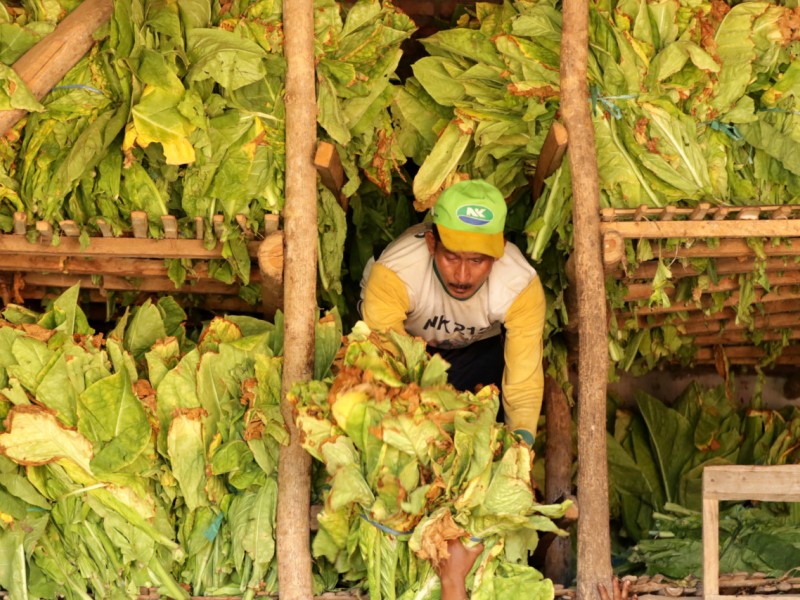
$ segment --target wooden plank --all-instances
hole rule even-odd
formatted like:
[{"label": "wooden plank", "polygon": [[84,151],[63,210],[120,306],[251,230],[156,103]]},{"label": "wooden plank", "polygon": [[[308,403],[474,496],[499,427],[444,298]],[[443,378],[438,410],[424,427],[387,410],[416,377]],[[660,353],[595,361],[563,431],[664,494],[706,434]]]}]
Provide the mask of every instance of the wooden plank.
[{"label": "wooden plank", "polygon": [[134,238],[140,239],[144,239],[148,237],[148,221],[146,212],[142,211],[131,211],[131,219]]},{"label": "wooden plank", "polygon": [[53,229],[52,225],[48,222],[44,221],[37,221],[35,226],[38,234],[40,243],[44,245],[52,244],[53,234]]},{"label": "wooden plank", "polygon": [[704,599],[716,598],[719,594],[719,501],[705,496],[705,476],[703,480],[702,520],[703,560],[703,571]]},{"label": "wooden plank", "polygon": [[264,217],[264,237],[266,237],[270,234],[275,232],[279,229],[279,225],[280,215],[276,214],[266,214]]},{"label": "wooden plank", "polygon": [[[800,285],[800,271],[789,271],[784,273],[767,273],[766,278],[771,288],[784,285],[789,286],[793,286]],[[653,292],[653,287],[651,283],[635,283],[628,286],[628,291],[624,297],[625,302],[649,299]],[[738,290],[740,286],[738,278],[728,278],[720,278],[717,283],[710,283],[707,288],[697,291],[701,294],[707,294],[719,292]],[[676,292],[674,288],[668,288],[663,291],[669,298],[673,298]]]},{"label": "wooden plank", "polygon": [[800,465],[717,465],[707,467],[703,470],[702,485],[702,497],[717,500],[755,500],[779,502],[793,502],[800,501]]},{"label": "wooden plank", "polygon": [[[151,259],[116,257],[68,257],[48,255],[9,255],[0,260],[0,271],[18,272],[58,273],[81,275],[114,275],[122,277],[158,277],[167,278],[168,269],[163,259]],[[195,261],[187,273],[187,281],[200,280],[208,278],[208,261]],[[251,282],[260,282],[261,278],[260,273],[257,269],[252,269]]]},{"label": "wooden plank", "polygon": [[702,202],[690,213],[689,218],[691,220],[700,220],[704,219],[711,207],[710,203],[706,202]]},{"label": "wooden plank", "polygon": [[[714,270],[719,275],[751,273],[756,270],[755,257],[717,258],[714,263]],[[635,280],[639,279],[652,280],[655,276],[659,265],[659,261],[648,261],[642,263],[636,268],[626,272],[621,268],[614,269],[610,274],[617,279]],[[768,272],[777,271],[783,271],[800,270],[800,262],[793,258],[773,256],[759,262],[759,267]],[[689,264],[684,264],[678,261],[672,261],[669,265],[673,280],[700,275],[702,271]]]},{"label": "wooden plank", "polygon": [[262,302],[265,315],[273,315],[279,309],[283,309],[284,295],[284,234],[279,230],[268,235],[261,244],[258,256],[259,269],[262,281]]},{"label": "wooden plank", "polygon": [[59,227],[65,236],[72,237],[80,237],[80,229],[74,220],[63,220],[59,222]]},{"label": "wooden plank", "polygon": [[248,226],[247,217],[242,214],[237,214],[235,218],[236,222],[246,239],[252,239],[254,236],[253,232]]},{"label": "wooden plank", "polygon": [[752,330],[759,331],[772,328],[791,328],[800,326],[800,305],[790,312],[772,314],[761,316],[754,316],[752,326],[736,321],[736,314],[732,315],[727,321],[723,319],[704,322],[674,323],[678,328],[687,335],[696,335],[706,333],[715,333]]},{"label": "wooden plank", "polygon": [[177,239],[178,235],[177,220],[175,216],[171,215],[162,215],[161,218],[162,225],[164,232],[164,237],[167,239]]},{"label": "wooden plank", "polygon": [[[699,299],[698,303],[692,300],[676,302],[669,306],[634,306],[628,311],[622,313],[623,317],[635,314],[641,316],[665,314],[680,312],[705,311],[717,305],[713,299],[706,296]],[[795,301],[800,300],[800,287],[794,286],[788,286],[768,293],[759,289],[755,290],[754,303],[763,304],[786,301]],[[726,307],[739,305],[739,291],[734,291],[730,296],[724,299],[721,305]]]},{"label": "wooden plank", "polygon": [[338,198],[344,185],[345,177],[343,166],[337,150],[334,144],[324,141],[320,141],[317,145],[316,151],[314,157],[314,165],[318,173],[323,184]]},{"label": "wooden plank", "polygon": [[204,240],[204,221],[203,217],[195,217],[195,239],[200,240]]},{"label": "wooden plank", "polygon": [[[724,349],[726,356],[733,362],[737,364],[755,364],[762,360],[765,356],[765,351],[761,348],[751,345],[744,345],[740,346],[726,346]],[[784,346],[776,364],[796,364],[800,363],[800,345],[795,345]],[[716,358],[714,349],[707,347],[697,349],[692,361],[696,364],[714,363]]]},{"label": "wooden plank", "polygon": [[[751,343],[751,337],[755,337],[754,335],[748,336],[742,331],[732,331],[712,335],[698,336],[694,337],[693,342],[695,346],[737,345]],[[759,332],[758,337],[761,341],[781,341],[785,339],[795,340],[800,339],[800,329],[784,333],[779,331],[769,332]]]},{"label": "wooden plank", "polygon": [[14,234],[24,236],[27,232],[27,214],[23,212],[15,212],[13,218],[13,228]]},{"label": "wooden plank", "polygon": [[97,218],[95,223],[100,231],[103,237],[113,237],[112,227],[102,218]]},{"label": "wooden plank", "polygon": [[[13,68],[37,100],[41,100],[79,61],[95,43],[94,32],[109,20],[113,11],[112,0],[85,0],[59,23],[53,31],[38,42],[14,63]],[[0,110],[0,137],[13,127],[27,112],[23,110]]]},{"label": "wooden plank", "polygon": [[206,280],[193,283],[188,283],[179,288],[175,287],[174,283],[166,277],[148,277],[137,279],[108,275],[102,276],[102,283],[94,283],[90,275],[54,274],[28,273],[23,276],[26,285],[49,287],[68,288],[76,284],[80,284],[81,288],[126,291],[139,291],[157,293],[185,293],[204,294],[237,295],[240,287],[236,284],[229,284],[214,280]]},{"label": "wooden plank", "polygon": [[561,164],[568,145],[568,134],[566,128],[559,121],[553,121],[549,129],[538,158],[531,186],[532,190],[532,199],[534,203],[540,196],[544,186],[544,181],[558,169]]},{"label": "wooden plank", "polygon": [[[710,323],[727,320],[734,320],[737,316],[737,310],[730,305],[708,315],[699,307],[693,306],[691,310],[683,311],[679,315],[675,312],[638,314],[636,310],[617,313],[616,317],[618,324],[622,327],[627,320],[636,318],[638,328],[650,328],[665,325],[673,325],[680,326],[692,323]],[[782,313],[796,313],[800,308],[800,304],[795,300],[779,300],[771,302],[761,303],[757,310],[759,314],[765,313],[764,318]],[[796,323],[800,326],[800,315],[798,315]]]},{"label": "wooden plank", "polygon": [[612,230],[627,239],[690,238],[699,238],[703,239],[716,237],[735,238],[758,237],[800,237],[800,219],[796,220],[716,221],[678,221],[602,222],[600,224],[601,234]]},{"label": "wooden plank", "polygon": [[213,230],[217,240],[222,240],[226,230],[225,219],[224,215],[220,214],[215,214],[212,218],[212,224]]},{"label": "wooden plank", "polygon": [[[92,237],[87,247],[82,250],[79,238],[62,238],[58,247],[30,244],[24,236],[0,234],[0,256],[8,254],[39,254],[73,256],[111,256],[153,258],[222,259],[222,244],[217,244],[211,251],[205,248],[202,240],[178,239],[174,240],[143,238],[145,239]],[[248,251],[251,257],[256,257],[260,241],[248,242]]]}]

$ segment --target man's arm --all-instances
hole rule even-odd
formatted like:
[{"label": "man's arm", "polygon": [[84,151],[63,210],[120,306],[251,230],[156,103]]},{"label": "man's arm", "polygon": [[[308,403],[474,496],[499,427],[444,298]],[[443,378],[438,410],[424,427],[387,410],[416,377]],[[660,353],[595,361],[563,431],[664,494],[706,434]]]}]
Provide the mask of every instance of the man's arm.
[{"label": "man's arm", "polygon": [[468,548],[464,546],[460,539],[453,539],[448,541],[448,557],[434,567],[441,582],[441,600],[466,600],[468,596],[466,586],[466,578],[479,555],[483,550],[483,544],[478,544]]},{"label": "man's arm", "polygon": [[507,312],[505,321],[506,337],[504,354],[505,366],[503,377],[503,401],[506,423],[512,431],[521,430],[530,434],[529,442],[533,442],[541,409],[544,383],[542,359],[543,345],[543,335],[546,307],[544,293],[540,279],[536,277],[516,298]]},{"label": "man's arm", "polygon": [[403,282],[393,271],[379,263],[375,263],[372,267],[364,292],[362,311],[363,320],[372,330],[381,331],[392,329],[400,333],[405,333],[404,324],[410,305],[406,288]]}]

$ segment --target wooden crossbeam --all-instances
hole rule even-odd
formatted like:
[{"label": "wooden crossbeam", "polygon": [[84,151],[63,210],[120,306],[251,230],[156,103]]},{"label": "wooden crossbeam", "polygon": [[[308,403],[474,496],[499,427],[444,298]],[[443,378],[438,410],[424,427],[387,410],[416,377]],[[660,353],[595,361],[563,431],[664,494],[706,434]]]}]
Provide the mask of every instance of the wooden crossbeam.
[{"label": "wooden crossbeam", "polygon": [[697,238],[701,239],[716,238],[781,237],[800,237],[800,220],[771,220],[678,221],[670,220],[630,222],[604,222],[600,223],[601,235],[612,231],[626,239],[640,239]]},{"label": "wooden crossbeam", "polygon": [[545,180],[560,167],[568,144],[568,134],[565,126],[557,121],[553,121],[549,129],[539,155],[531,185],[532,193],[532,198],[534,202],[538,199],[542,192]]},{"label": "wooden crossbeam", "polygon": [[[737,310],[732,307],[736,304],[730,304],[715,312],[707,314],[698,307],[694,307],[691,311],[671,312],[636,314],[628,311],[617,314],[617,323],[623,328],[625,321],[636,318],[638,328],[650,328],[671,325],[687,327],[691,324],[702,323],[712,324],[720,321],[735,320],[737,316]],[[756,313],[766,318],[772,315],[779,315],[785,313],[791,313],[800,310],[800,305],[798,301],[800,294],[795,300],[779,300],[771,302],[760,303]],[[800,313],[796,316],[798,320],[794,324],[800,324]]]},{"label": "wooden crossbeam", "polygon": [[[717,305],[716,301],[707,296],[701,296],[698,301],[691,300],[687,301],[675,302],[668,306],[633,306],[627,311],[620,312],[620,317],[630,318],[634,315],[642,316],[666,314],[681,312],[706,311]],[[787,301],[800,302],[800,286],[789,286],[770,292],[762,290],[754,290],[754,302],[762,305],[769,303]],[[722,306],[728,307],[738,305],[740,298],[738,291],[734,291],[730,296],[724,299]]]},{"label": "wooden crossbeam", "polygon": [[165,277],[144,277],[137,280],[111,275],[103,275],[101,283],[95,283],[90,275],[54,274],[26,273],[23,277],[26,285],[46,287],[68,288],[80,283],[81,288],[126,291],[136,291],[156,293],[186,293],[232,295],[237,295],[239,290],[238,284],[229,284],[209,279],[202,281],[187,283],[177,289],[173,282]]},{"label": "wooden crossbeam", "polygon": [[[782,286],[793,286],[800,285],[800,271],[790,271],[783,273],[767,273],[766,278],[771,288]],[[645,300],[651,297],[654,289],[652,283],[636,283],[628,286],[628,291],[624,297],[625,302]],[[740,286],[739,282],[737,278],[727,277],[729,278],[722,278],[716,283],[710,283],[706,288],[697,290],[698,294],[707,294],[719,292],[728,292],[738,290]],[[674,298],[676,292],[674,288],[667,288],[664,291],[668,298]]]},{"label": "wooden crossbeam", "polygon": [[[710,335],[698,336],[693,338],[693,345],[700,346],[738,345],[750,343],[753,336],[748,336],[745,331],[732,331]],[[759,340],[766,342],[773,341],[781,341],[785,339],[796,340],[800,339],[800,330],[792,330],[785,334],[780,331],[759,332]]]},{"label": "wooden crossbeam", "polygon": [[[749,257],[721,258],[714,261],[714,270],[720,275],[751,273],[756,270],[756,259],[753,255]],[[634,269],[626,271],[618,267],[610,274],[617,279],[635,280],[639,279],[652,280],[655,276],[659,265],[658,261],[648,261],[641,264]],[[800,261],[798,257],[774,256],[759,262],[759,267],[768,272],[800,270]],[[700,275],[702,271],[689,264],[685,265],[678,261],[673,261],[669,266],[673,279],[678,279]]]},{"label": "wooden crossbeam", "polygon": [[[0,256],[8,254],[31,254],[77,256],[111,256],[153,258],[222,259],[222,248],[221,244],[210,250],[206,249],[202,240],[180,239],[171,240],[167,239],[158,240],[149,238],[140,239],[92,237],[87,247],[83,249],[78,238],[62,238],[58,247],[28,243],[24,236],[0,234]],[[260,242],[254,241],[247,244],[249,255],[256,258]]]}]

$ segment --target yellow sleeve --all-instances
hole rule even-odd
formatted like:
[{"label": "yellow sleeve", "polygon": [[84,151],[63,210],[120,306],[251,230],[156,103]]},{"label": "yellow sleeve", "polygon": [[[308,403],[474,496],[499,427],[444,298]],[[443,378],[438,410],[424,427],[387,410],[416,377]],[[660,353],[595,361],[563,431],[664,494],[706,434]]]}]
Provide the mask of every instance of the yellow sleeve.
[{"label": "yellow sleeve", "polygon": [[520,294],[514,301],[507,312],[505,321],[506,337],[504,352],[505,366],[502,385],[503,389],[503,401],[506,424],[512,431],[525,430],[535,436],[542,403],[544,380],[542,359],[543,347],[543,334],[546,306],[543,288],[540,280],[537,276]]},{"label": "yellow sleeve", "polygon": [[370,328],[376,331],[394,330],[400,333],[405,333],[404,324],[409,308],[409,302],[407,290],[403,282],[393,271],[376,262],[372,267],[364,292],[364,298],[362,308],[363,319]]}]

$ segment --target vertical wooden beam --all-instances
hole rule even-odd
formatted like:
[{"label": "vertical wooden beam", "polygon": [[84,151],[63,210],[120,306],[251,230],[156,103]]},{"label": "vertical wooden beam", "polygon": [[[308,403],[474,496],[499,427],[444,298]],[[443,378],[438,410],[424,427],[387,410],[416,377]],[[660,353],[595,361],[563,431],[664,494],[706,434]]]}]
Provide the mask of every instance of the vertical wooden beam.
[{"label": "vertical wooden beam", "polygon": [[562,117],[568,133],[569,147],[568,153],[572,175],[574,242],[579,323],[578,394],[577,418],[578,434],[578,467],[577,488],[580,511],[577,530],[577,600],[599,598],[598,585],[613,589],[610,546],[605,408],[607,387],[608,351],[606,312],[605,293],[601,245],[599,190],[594,130],[590,112],[588,85],[588,0],[564,0],[560,66]]},{"label": "vertical wooden beam", "polygon": [[[546,375],[544,391],[544,408],[546,417],[545,466],[545,502],[549,504],[561,501],[572,494],[572,458],[571,411],[566,396],[558,382]],[[556,537],[550,545],[545,556],[544,575],[558,584],[568,585],[568,574],[570,570],[571,546],[570,537]]]},{"label": "vertical wooden beam", "polygon": [[[95,42],[93,34],[102,25],[108,22],[113,12],[113,0],[85,0],[60,22],[54,31],[47,35],[15,62],[13,68],[37,100],[41,100],[87,52]],[[0,137],[13,127],[27,112],[23,110],[16,109],[0,111]]]},{"label": "vertical wooden beam", "polygon": [[278,554],[278,578],[281,600],[312,600],[312,581],[310,547],[310,475],[311,459],[301,446],[299,432],[294,422],[293,408],[287,399],[287,393],[295,383],[309,380],[313,377],[315,332],[317,264],[317,206],[316,173],[313,161],[316,138],[316,114],[313,0],[284,0],[284,52],[287,62],[285,99],[286,113],[286,196],[284,212],[285,255],[284,292],[285,322],[284,363],[282,385],[282,413],[290,435],[290,443],[280,448],[277,520]]}]

